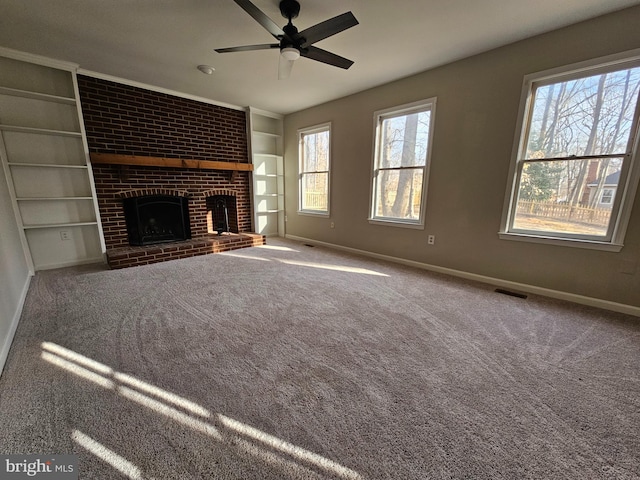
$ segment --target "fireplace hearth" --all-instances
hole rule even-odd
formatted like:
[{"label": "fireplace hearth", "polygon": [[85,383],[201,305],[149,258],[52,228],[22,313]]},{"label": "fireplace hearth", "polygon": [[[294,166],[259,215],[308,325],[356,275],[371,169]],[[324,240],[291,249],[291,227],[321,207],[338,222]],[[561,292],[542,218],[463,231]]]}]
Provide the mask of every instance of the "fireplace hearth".
[{"label": "fireplace hearth", "polygon": [[188,198],[166,195],[149,195],[124,199],[124,208],[129,244],[137,246],[183,241],[191,238],[188,203]]}]

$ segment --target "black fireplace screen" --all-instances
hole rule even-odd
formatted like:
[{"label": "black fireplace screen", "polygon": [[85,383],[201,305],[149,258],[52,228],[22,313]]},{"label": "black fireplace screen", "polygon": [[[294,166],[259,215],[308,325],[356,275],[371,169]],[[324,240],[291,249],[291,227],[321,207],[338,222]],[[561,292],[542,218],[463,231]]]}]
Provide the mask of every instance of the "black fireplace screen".
[{"label": "black fireplace screen", "polygon": [[185,240],[191,237],[188,208],[188,198],[162,195],[154,195],[124,199],[124,209],[130,245],[144,245]]}]

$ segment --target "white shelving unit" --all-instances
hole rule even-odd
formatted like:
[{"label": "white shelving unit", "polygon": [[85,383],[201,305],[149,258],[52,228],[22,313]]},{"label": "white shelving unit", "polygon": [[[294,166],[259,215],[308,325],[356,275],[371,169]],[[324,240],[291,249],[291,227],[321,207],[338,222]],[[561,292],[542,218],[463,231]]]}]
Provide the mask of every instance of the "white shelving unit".
[{"label": "white shelving unit", "polygon": [[88,152],[80,108],[75,74],[76,66],[0,48],[0,158],[4,169],[25,254],[31,271],[102,261],[105,248],[98,211],[92,173],[88,160]]},{"label": "white shelving unit", "polygon": [[284,185],[284,166],[282,153],[283,145],[283,119],[281,115],[250,108],[248,116],[249,144],[251,158],[254,168],[252,175],[254,231],[267,236],[285,236]]}]

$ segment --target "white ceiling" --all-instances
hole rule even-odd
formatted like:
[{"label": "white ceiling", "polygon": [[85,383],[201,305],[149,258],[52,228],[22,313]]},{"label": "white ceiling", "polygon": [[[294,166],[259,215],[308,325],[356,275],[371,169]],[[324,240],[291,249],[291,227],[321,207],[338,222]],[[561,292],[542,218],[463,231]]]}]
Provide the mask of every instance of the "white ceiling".
[{"label": "white ceiling", "polygon": [[[638,0],[301,0],[301,13],[294,23],[300,30],[350,10],[361,24],[318,43],[317,46],[356,62],[348,71],[303,58],[296,61],[290,79],[277,80],[278,50],[217,54],[214,48],[273,42],[274,38],[232,0],[0,0],[0,46],[76,63],[83,69],[238,106],[250,106],[285,114],[341,97],[493,48],[619,9],[640,4]],[[255,4],[281,27],[287,22],[279,13],[278,0],[253,0]],[[209,64],[217,69],[213,75],[204,75],[195,68],[200,64]]]}]

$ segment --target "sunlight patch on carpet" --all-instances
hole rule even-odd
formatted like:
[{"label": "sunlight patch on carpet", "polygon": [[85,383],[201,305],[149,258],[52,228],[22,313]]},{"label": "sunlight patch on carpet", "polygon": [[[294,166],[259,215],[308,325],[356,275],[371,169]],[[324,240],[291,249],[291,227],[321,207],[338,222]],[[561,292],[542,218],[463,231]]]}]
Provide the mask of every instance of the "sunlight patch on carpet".
[{"label": "sunlight patch on carpet", "polygon": [[188,411],[196,415],[206,418],[210,417],[210,412],[206,409],[197,404],[177,395],[138,379],[130,375],[117,372],[114,375],[115,380],[121,383],[134,387],[140,391],[153,395],[165,402],[170,403]]},{"label": "sunlight patch on carpet", "polygon": [[282,251],[297,252],[299,251],[288,247],[281,246],[267,245],[258,245],[260,246],[256,246],[253,248],[266,249]]},{"label": "sunlight patch on carpet", "polygon": [[118,392],[124,397],[150,409],[184,425],[194,430],[208,435],[219,440],[222,438],[218,430],[213,426],[198,419],[194,418],[187,414],[139,392],[133,390],[127,387],[118,387]]},{"label": "sunlight patch on carpet", "polygon": [[340,271],[350,273],[354,273],[371,275],[378,276],[388,277],[388,275],[383,273],[377,272],[373,270],[363,268],[338,265],[327,264],[312,262],[306,262],[290,260],[277,259],[282,263],[289,265],[316,268],[335,271]]},{"label": "sunlight patch on carpet", "polygon": [[51,342],[43,342],[41,345],[44,350],[73,362],[103,375],[110,375],[113,373],[113,369],[103,364],[71,350]]},{"label": "sunlight patch on carpet", "polygon": [[289,455],[301,461],[309,463],[346,479],[361,479],[360,474],[331,460],[292,444],[272,435],[221,414],[218,417],[221,423],[226,427],[236,432]]},{"label": "sunlight patch on carpet", "polygon": [[107,389],[114,389],[114,382],[92,371],[80,366],[75,363],[48,352],[42,352],[41,357],[44,360],[56,366]]},{"label": "sunlight patch on carpet", "polygon": [[72,432],[71,438],[82,447],[111,466],[118,471],[132,480],[143,480],[142,471],[134,464],[105,446],[78,430]]},{"label": "sunlight patch on carpet", "polygon": [[243,259],[256,260],[269,262],[270,260],[266,258],[257,257],[253,256],[235,253],[227,252],[222,252],[218,254],[221,255],[230,257],[234,257]]}]

